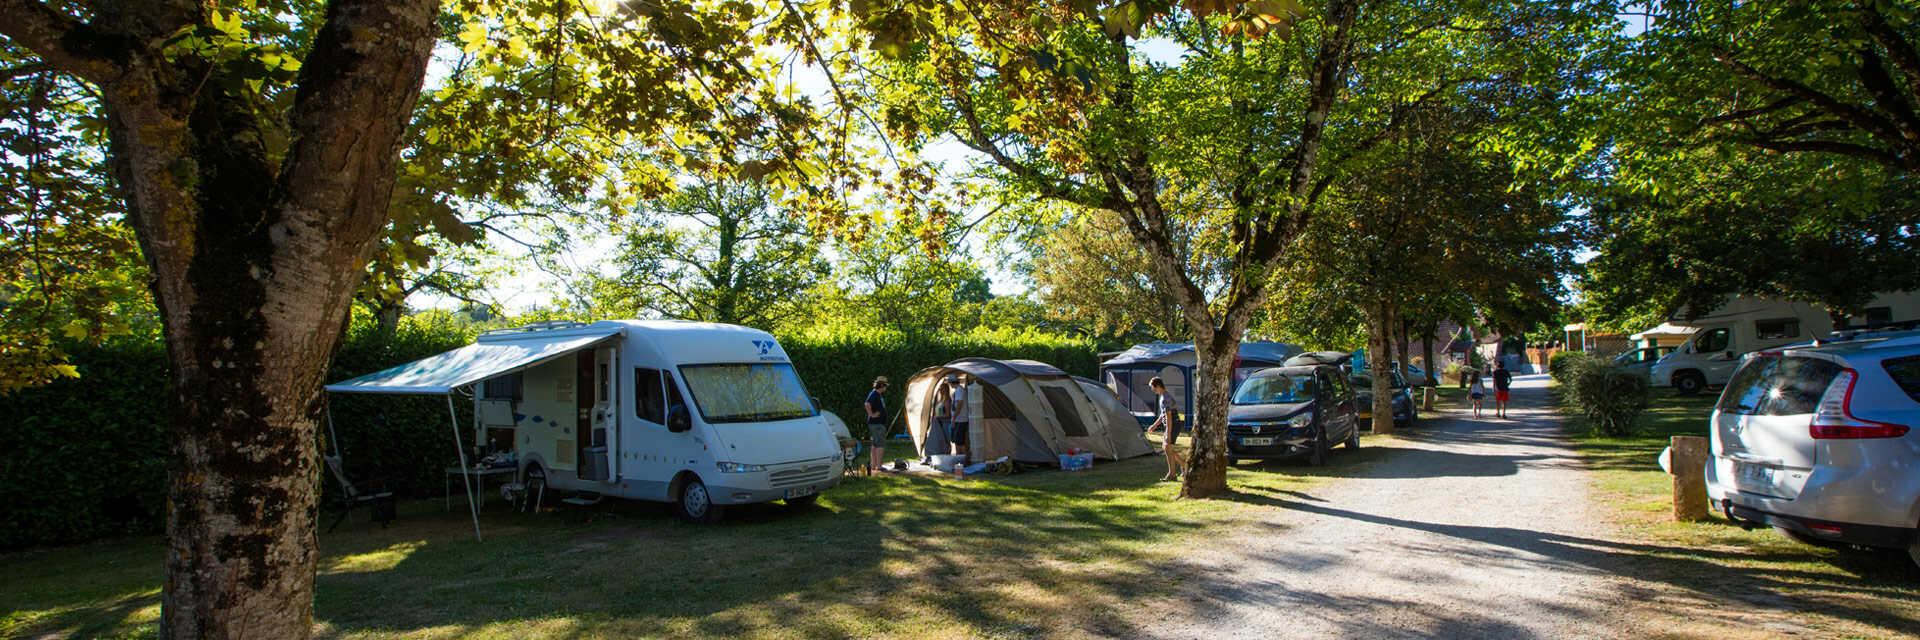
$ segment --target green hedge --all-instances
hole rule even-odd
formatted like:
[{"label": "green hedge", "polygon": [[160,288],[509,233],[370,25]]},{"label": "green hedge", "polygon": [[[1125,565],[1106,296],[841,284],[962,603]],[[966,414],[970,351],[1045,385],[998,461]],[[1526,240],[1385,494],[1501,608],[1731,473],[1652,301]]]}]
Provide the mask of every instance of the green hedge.
[{"label": "green hedge", "polygon": [[[0,434],[0,548],[69,543],[116,535],[157,532],[163,526],[168,438],[168,364],[163,346],[156,342],[124,340],[97,346],[66,346],[81,376],[0,397],[0,415],[15,416]],[[388,487],[413,496],[440,492],[440,471],[455,455],[448,432],[445,399],[382,396],[334,397],[332,408],[348,475],[363,485]],[[327,380],[340,380],[470,343],[474,330],[453,325],[408,322],[391,339],[376,337],[368,327],[356,327],[341,347]],[[323,491],[331,494],[337,485],[330,476],[323,476]],[[471,403],[465,403],[462,420],[470,420]]]},{"label": "green hedge", "polygon": [[1649,404],[1650,392],[1648,380],[1644,375],[1593,357],[1570,357],[1563,360],[1557,357],[1550,362],[1551,373],[1561,385],[1560,394],[1562,401],[1571,412],[1585,417],[1592,432],[1603,437],[1624,437],[1632,434],[1637,420]]},{"label": "green hedge", "polygon": [[[82,376],[0,397],[0,414],[14,417],[0,432],[0,548],[70,543],[109,536],[157,532],[163,526],[167,454],[167,360],[159,343],[124,340],[103,345],[67,347]],[[966,356],[1039,359],[1081,376],[1097,374],[1096,349],[1091,341],[1030,332],[984,331],[946,336],[917,336],[882,330],[813,330],[779,337],[809,388],[827,408],[858,427],[861,403],[874,375],[886,375],[898,383],[920,369]],[[384,488],[412,497],[441,496],[445,469],[455,458],[444,397],[337,395],[329,403],[347,474],[365,488]],[[409,317],[394,336],[385,339],[361,324],[348,333],[326,379],[334,382],[471,343],[478,328],[440,316]],[[461,425],[471,424],[471,401],[455,399]],[[332,495],[337,484],[323,472],[322,491]],[[897,385],[887,400],[897,409],[901,393]]]}]

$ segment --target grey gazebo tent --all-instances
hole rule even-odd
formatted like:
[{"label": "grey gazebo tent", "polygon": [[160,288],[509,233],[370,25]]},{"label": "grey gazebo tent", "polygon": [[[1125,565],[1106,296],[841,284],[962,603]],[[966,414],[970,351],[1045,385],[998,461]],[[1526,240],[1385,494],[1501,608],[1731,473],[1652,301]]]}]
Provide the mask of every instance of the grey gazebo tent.
[{"label": "grey gazebo tent", "polygon": [[[1101,363],[1101,380],[1109,386],[1141,425],[1151,424],[1154,416],[1154,397],[1147,382],[1155,377],[1161,377],[1184,415],[1192,416],[1194,400],[1190,391],[1196,371],[1197,358],[1192,343],[1148,343],[1137,345]],[[1303,351],[1295,345],[1275,342],[1247,342],[1240,345],[1236,358],[1233,380],[1235,386],[1253,372],[1281,365],[1288,358]]]}]

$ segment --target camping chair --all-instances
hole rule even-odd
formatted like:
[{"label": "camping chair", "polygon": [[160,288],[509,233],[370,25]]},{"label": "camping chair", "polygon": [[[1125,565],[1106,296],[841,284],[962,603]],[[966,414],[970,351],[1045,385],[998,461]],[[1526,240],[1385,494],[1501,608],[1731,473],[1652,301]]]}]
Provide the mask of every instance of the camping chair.
[{"label": "camping chair", "polygon": [[338,511],[338,515],[328,528],[329,533],[347,519],[355,508],[365,507],[369,509],[372,519],[384,528],[394,519],[396,510],[393,492],[387,491],[371,494],[361,494],[344,474],[339,456],[324,456],[325,463],[340,485],[341,493],[331,503],[331,508]]}]

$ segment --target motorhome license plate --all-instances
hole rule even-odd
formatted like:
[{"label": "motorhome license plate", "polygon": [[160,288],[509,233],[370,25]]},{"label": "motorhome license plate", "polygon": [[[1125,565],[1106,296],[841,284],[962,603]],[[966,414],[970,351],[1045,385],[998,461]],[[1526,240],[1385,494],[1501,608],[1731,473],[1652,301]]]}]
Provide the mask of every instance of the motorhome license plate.
[{"label": "motorhome license plate", "polygon": [[784,496],[787,499],[809,496],[817,493],[817,487],[813,486],[805,486],[786,490]]},{"label": "motorhome license plate", "polygon": [[1272,445],[1275,439],[1271,437],[1250,437],[1241,439],[1241,444],[1245,446],[1265,446]]}]

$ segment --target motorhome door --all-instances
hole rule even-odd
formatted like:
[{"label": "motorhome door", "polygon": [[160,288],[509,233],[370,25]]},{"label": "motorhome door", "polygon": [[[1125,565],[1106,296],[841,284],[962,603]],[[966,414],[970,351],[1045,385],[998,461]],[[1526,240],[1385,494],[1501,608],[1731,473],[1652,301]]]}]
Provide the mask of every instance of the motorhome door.
[{"label": "motorhome door", "polygon": [[614,374],[617,370],[616,351],[612,346],[604,346],[596,350],[593,389],[592,428],[598,442],[604,445],[600,455],[607,472],[603,479],[609,482],[617,482],[620,476],[618,452],[620,448],[614,387]]}]

